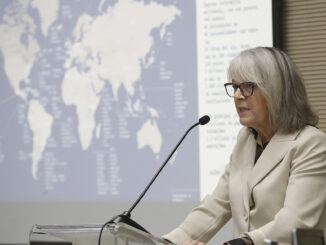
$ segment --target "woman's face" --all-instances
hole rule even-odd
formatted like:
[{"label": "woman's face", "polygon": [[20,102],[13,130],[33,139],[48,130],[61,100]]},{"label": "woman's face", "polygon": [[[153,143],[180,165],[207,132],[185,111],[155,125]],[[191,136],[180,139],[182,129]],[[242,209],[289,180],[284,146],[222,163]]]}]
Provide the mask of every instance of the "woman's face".
[{"label": "woman's face", "polygon": [[[262,93],[259,88],[255,85],[252,96],[248,97],[244,97],[241,93],[239,88],[235,91],[234,98],[236,109],[240,119],[240,123],[245,126],[254,128],[259,134],[266,137],[270,135],[271,127],[270,127],[268,107],[265,99]],[[240,84],[235,82],[233,83]]]}]

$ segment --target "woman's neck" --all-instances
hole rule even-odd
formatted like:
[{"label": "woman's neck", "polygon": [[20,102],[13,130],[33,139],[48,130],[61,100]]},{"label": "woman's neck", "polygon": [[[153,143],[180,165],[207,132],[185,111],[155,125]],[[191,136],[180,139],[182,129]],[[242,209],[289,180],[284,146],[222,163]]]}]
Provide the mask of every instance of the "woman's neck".
[{"label": "woman's neck", "polygon": [[273,136],[273,134],[271,130],[267,132],[266,131],[264,132],[258,131],[259,136],[263,144],[264,144],[270,141]]},{"label": "woman's neck", "polygon": [[269,142],[273,136],[274,134],[274,133],[270,126],[268,124],[264,129],[258,130],[256,130],[263,144]]}]

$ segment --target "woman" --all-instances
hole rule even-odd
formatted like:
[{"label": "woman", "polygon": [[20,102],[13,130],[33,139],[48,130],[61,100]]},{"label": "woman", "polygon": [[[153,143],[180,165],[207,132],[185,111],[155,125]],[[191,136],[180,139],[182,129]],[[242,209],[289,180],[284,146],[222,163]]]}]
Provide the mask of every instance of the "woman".
[{"label": "woman", "polygon": [[326,230],[326,135],[319,130],[316,126],[318,119],[309,105],[303,81],[295,65],[285,53],[275,48],[258,47],[244,51],[231,61],[228,73],[231,82],[224,84],[228,95],[234,98],[236,109],[243,127],[238,134],[237,142],[230,157],[230,161],[214,192],[203,200],[200,206],[194,209],[180,226],[164,237],[177,244],[191,244],[206,243],[232,216],[233,222],[233,231],[235,239],[225,244],[248,244],[263,245],[265,238],[276,240],[282,245],[291,245],[291,229],[296,228],[312,228]]}]

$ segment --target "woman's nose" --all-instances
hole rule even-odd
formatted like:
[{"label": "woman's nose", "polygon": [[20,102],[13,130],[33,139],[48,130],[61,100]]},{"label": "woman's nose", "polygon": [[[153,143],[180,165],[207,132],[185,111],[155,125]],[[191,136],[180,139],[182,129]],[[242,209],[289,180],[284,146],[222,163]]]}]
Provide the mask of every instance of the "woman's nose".
[{"label": "woman's nose", "polygon": [[245,98],[242,94],[241,90],[239,89],[241,88],[237,88],[234,93],[234,98],[241,99]]}]

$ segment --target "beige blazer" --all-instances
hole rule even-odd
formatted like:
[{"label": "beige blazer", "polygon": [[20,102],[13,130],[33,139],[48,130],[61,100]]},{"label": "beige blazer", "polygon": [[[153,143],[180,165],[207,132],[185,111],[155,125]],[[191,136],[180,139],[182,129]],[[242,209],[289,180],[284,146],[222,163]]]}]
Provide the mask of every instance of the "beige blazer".
[{"label": "beige blazer", "polygon": [[193,239],[206,242],[232,217],[234,238],[244,235],[249,235],[256,245],[262,245],[265,238],[276,240],[282,245],[291,245],[291,232],[293,228],[314,228],[323,229],[326,236],[326,135],[316,128],[309,125],[302,130],[289,135],[275,134],[256,163],[254,165],[254,160],[256,148],[256,141],[250,129],[244,127],[240,132],[228,165],[216,188],[212,194],[204,198],[201,204],[190,213],[182,224],[164,237],[177,244],[181,244],[188,239]]}]

